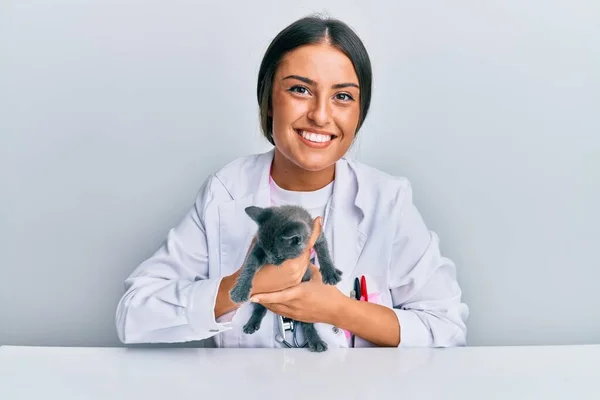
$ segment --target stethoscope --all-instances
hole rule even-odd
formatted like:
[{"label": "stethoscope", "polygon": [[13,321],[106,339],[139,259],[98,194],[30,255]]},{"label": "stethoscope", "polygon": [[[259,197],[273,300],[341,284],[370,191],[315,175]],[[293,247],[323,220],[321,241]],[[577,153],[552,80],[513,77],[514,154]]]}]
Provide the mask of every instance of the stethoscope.
[{"label": "stethoscope", "polygon": [[[278,316],[277,320],[278,324],[278,332],[275,336],[275,340],[289,348],[303,348],[307,346],[309,342],[305,341],[301,346],[298,342],[296,334],[296,330],[295,321],[291,319],[286,317]],[[293,335],[293,344],[289,343],[285,338],[285,331],[291,331]]]}]

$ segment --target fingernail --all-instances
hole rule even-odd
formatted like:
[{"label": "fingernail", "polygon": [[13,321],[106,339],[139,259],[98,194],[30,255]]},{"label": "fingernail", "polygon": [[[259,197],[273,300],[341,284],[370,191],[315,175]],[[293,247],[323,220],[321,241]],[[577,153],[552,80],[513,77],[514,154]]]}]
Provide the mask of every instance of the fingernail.
[{"label": "fingernail", "polygon": [[250,303],[251,302],[255,303],[258,302],[258,298],[254,297],[251,297],[250,299]]}]

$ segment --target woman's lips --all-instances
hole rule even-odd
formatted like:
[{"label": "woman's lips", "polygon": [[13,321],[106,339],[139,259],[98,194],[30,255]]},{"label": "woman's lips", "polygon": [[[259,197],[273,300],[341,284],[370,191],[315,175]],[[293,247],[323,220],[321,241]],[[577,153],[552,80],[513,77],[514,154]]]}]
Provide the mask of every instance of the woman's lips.
[{"label": "woman's lips", "polygon": [[318,133],[305,130],[295,130],[303,143],[307,146],[312,148],[321,149],[327,148],[331,143],[335,140],[336,136],[332,135]]}]

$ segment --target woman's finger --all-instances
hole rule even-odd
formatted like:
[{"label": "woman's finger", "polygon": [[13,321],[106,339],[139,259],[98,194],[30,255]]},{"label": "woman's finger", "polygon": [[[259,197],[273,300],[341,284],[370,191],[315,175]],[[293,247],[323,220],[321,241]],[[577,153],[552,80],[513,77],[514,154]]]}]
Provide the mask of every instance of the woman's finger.
[{"label": "woman's finger", "polygon": [[308,244],[308,249],[312,248],[316,242],[316,241],[321,233],[322,225],[322,217],[318,217],[313,220],[313,230],[310,238]]},{"label": "woman's finger", "polygon": [[321,276],[320,269],[313,264],[311,262],[309,265],[309,270],[311,279],[309,280],[313,280],[316,278],[320,278]]},{"label": "woman's finger", "polygon": [[294,319],[293,318],[293,314],[291,308],[284,304],[275,303],[271,304],[265,305],[265,309],[266,308],[272,312],[283,317],[290,318]]},{"label": "woman's finger", "polygon": [[252,296],[250,299],[251,302],[256,302],[261,304],[284,303],[289,301],[298,297],[300,293],[303,288],[302,285],[296,285],[284,290],[266,293],[263,293]]}]

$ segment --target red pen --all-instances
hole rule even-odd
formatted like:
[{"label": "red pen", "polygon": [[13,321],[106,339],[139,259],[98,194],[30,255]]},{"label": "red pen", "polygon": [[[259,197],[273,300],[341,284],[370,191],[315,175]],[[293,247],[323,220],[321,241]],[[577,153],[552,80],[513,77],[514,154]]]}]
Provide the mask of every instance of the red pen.
[{"label": "red pen", "polygon": [[366,282],[366,279],[364,275],[362,275],[361,278],[361,296],[364,297],[365,301],[369,302],[368,301],[368,294]]}]

